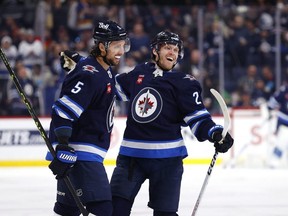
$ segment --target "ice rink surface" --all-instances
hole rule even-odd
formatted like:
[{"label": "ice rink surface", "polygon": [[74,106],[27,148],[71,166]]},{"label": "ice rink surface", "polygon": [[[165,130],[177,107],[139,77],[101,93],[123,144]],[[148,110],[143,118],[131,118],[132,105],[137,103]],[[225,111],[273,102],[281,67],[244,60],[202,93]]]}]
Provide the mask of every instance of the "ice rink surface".
[{"label": "ice rink surface", "polygon": [[[215,166],[211,175],[197,211],[197,216],[288,216],[288,170],[284,169],[272,169],[256,168],[252,169],[242,168],[227,168],[225,169],[220,166]],[[11,216],[53,216],[52,210],[55,199],[56,185],[56,181],[50,170],[45,167],[36,167],[24,168],[0,168],[0,215]],[[179,211],[179,216],[190,216],[192,212],[208,169],[208,165],[185,165]],[[132,216],[152,216],[152,211],[147,207],[148,197],[148,182],[145,182],[135,201],[132,213]],[[110,177],[114,166],[106,166],[107,172]]]}]

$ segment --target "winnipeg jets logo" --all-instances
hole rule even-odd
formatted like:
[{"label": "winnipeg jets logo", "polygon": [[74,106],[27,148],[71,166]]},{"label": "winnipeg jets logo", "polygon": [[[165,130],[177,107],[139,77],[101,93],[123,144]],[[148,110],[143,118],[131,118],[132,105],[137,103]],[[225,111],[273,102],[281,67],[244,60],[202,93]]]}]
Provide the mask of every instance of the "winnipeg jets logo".
[{"label": "winnipeg jets logo", "polygon": [[95,72],[99,72],[94,66],[90,65],[85,65],[84,67],[83,65],[83,70],[86,71],[93,73]]},{"label": "winnipeg jets logo", "polygon": [[109,28],[109,24],[106,24],[106,26],[103,22],[99,22],[99,28],[101,28],[107,30]]},{"label": "winnipeg jets logo", "polygon": [[149,95],[150,91],[148,90],[146,94],[146,96],[143,100],[139,100],[138,104],[139,110],[140,115],[142,112],[142,117],[145,114],[147,114],[149,110],[153,108],[153,104],[155,103],[150,100],[150,96]]},{"label": "winnipeg jets logo", "polygon": [[131,106],[132,116],[134,120],[140,123],[147,123],[152,121],[157,118],[160,113],[162,110],[163,103],[162,98],[159,92],[152,88],[148,87],[146,87],[139,92],[134,99]]}]

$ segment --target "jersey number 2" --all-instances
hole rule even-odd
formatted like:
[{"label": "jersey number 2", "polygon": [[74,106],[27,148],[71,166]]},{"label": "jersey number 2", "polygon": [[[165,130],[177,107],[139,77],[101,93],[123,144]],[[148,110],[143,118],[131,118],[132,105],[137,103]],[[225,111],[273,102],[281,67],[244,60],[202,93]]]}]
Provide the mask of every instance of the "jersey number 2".
[{"label": "jersey number 2", "polygon": [[198,92],[194,92],[193,95],[194,98],[195,96],[195,100],[196,104],[201,104],[201,101],[199,101],[199,96]]}]

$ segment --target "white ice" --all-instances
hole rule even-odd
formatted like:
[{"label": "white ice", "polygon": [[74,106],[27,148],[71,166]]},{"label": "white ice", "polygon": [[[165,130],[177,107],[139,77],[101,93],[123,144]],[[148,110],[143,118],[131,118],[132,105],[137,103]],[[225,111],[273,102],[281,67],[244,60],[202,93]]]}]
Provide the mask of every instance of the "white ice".
[{"label": "white ice", "polygon": [[[217,165],[213,170],[197,211],[197,216],[288,216],[288,170],[282,169],[272,169],[256,168],[252,169],[242,168],[223,168]],[[56,185],[56,181],[50,170],[46,167],[42,167],[22,168],[0,168],[0,215],[11,216],[53,216],[52,210],[55,199]],[[185,165],[179,211],[179,216],[190,216],[192,212],[207,173],[208,165]],[[152,216],[152,211],[147,207],[148,197],[148,182],[146,182],[139,193],[133,207],[132,216]],[[110,177],[114,166],[106,166],[109,175]]]}]

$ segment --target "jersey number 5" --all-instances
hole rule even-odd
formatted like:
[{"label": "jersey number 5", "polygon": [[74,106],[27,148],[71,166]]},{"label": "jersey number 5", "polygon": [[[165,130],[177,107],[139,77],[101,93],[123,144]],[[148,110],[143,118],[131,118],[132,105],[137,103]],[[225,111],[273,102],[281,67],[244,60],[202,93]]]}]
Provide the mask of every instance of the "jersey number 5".
[{"label": "jersey number 5", "polygon": [[82,86],[85,84],[79,81],[77,83],[71,91],[72,93],[76,94],[81,90],[81,86]]}]

